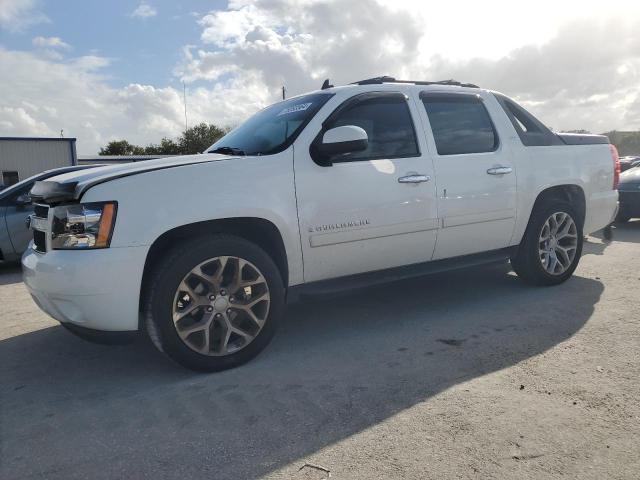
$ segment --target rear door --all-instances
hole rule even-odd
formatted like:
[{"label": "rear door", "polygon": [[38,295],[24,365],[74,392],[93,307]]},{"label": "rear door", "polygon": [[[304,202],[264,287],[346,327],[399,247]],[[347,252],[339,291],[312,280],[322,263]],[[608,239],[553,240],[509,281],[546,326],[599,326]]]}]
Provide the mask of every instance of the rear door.
[{"label": "rear door", "polygon": [[[313,281],[431,260],[438,226],[432,163],[427,151],[424,135],[418,134],[420,126],[417,105],[402,92],[385,90],[348,97],[338,94],[309,125],[295,143],[294,160],[300,231],[304,260],[305,282]],[[331,166],[322,166],[314,162],[310,152],[310,144],[328,129],[346,125],[359,126],[367,132],[369,144],[367,150],[333,157]]]},{"label": "rear door", "polygon": [[509,147],[501,141],[489,112],[499,106],[493,97],[488,97],[487,102],[479,94],[424,91],[418,94],[428,142],[432,151],[437,185],[438,212],[441,226],[433,259],[439,259],[498,249],[508,246],[514,229],[516,213],[516,172]]}]

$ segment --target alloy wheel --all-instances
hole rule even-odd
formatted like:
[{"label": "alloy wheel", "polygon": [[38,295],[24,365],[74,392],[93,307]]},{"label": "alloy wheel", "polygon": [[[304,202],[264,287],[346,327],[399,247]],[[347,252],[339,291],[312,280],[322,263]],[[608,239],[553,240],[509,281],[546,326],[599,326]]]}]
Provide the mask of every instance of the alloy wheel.
[{"label": "alloy wheel", "polygon": [[578,245],[578,230],[574,220],[567,212],[556,212],[549,216],[542,228],[539,237],[539,255],[542,266],[546,272],[552,275],[561,275],[569,269],[575,258]]},{"label": "alloy wheel", "polygon": [[270,301],[269,287],[264,276],[256,266],[244,259],[232,256],[222,256],[209,259],[193,268],[183,279],[177,289],[173,303],[173,323],[180,338],[189,348],[201,354],[211,356],[224,356],[238,352],[251,343],[259,334],[265,324],[269,313]]}]

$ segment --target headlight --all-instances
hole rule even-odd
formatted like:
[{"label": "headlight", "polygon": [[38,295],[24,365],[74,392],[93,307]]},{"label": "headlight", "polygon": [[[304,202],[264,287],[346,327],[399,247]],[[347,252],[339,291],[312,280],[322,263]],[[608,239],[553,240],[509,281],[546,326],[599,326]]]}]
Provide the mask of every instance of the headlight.
[{"label": "headlight", "polygon": [[102,203],[96,203],[76,204],[54,207],[51,235],[51,249],[93,249],[109,247],[115,221],[117,206],[116,202],[106,202]]}]

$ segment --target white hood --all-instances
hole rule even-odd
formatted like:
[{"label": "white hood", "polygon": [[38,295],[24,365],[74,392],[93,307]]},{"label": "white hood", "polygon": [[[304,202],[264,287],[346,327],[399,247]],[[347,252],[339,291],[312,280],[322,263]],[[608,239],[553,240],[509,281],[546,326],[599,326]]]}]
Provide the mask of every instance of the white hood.
[{"label": "white hood", "polygon": [[39,183],[45,183],[56,184],[62,187],[67,187],[65,190],[69,191],[73,189],[73,199],[79,199],[84,192],[90,187],[110,180],[161,169],[172,168],[188,165],[218,161],[236,159],[237,157],[219,154],[199,154],[185,156],[171,157],[121,164],[97,167],[90,169],[77,171],[56,176]]}]

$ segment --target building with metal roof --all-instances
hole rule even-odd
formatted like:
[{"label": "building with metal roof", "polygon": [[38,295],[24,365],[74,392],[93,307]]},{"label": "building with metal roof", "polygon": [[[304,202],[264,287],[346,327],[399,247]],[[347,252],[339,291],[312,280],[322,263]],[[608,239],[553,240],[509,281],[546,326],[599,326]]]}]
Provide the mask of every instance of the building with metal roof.
[{"label": "building with metal roof", "polygon": [[49,169],[77,164],[76,143],[76,138],[46,137],[0,137],[0,186],[6,187],[24,179]]}]

